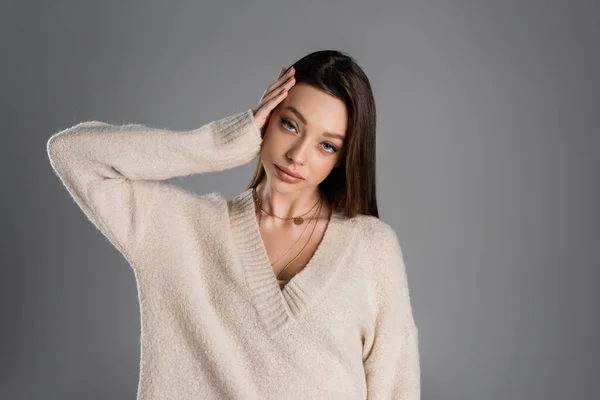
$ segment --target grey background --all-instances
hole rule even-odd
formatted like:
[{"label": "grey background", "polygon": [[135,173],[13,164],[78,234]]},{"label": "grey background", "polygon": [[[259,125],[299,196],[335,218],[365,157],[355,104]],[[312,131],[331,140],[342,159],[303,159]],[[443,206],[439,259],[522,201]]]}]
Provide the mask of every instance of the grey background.
[{"label": "grey background", "polygon": [[[3,126],[0,150],[2,189],[2,249],[0,285],[0,399],[133,399],[137,388],[140,326],[135,279],[124,258],[100,235],[73,202],[49,166],[45,144],[51,134],[83,120],[97,119],[114,123],[132,122],[186,130],[255,106],[265,87],[276,78],[280,68],[317,49],[340,49],[354,55],[372,81],[378,109],[378,194],[381,218],[395,227],[405,255],[415,319],[420,331],[423,399],[598,399],[599,345],[599,195],[597,175],[600,145],[600,6],[594,1],[324,1],[272,2],[47,1],[3,1],[0,7],[0,114]],[[219,191],[230,197],[245,189],[254,167],[254,162],[232,170],[177,179],[183,186],[199,193]]]}]

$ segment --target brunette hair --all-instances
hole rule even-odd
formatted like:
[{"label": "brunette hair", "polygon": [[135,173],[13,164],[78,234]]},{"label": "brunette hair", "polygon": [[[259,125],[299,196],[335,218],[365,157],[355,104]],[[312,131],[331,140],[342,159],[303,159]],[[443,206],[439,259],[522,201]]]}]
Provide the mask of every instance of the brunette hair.
[{"label": "brunette hair", "polygon": [[[334,210],[350,218],[358,214],[370,215],[379,218],[376,196],[376,109],[371,85],[365,73],[353,58],[344,52],[333,50],[321,50],[308,54],[294,63],[296,83],[305,83],[323,91],[345,102],[348,113],[347,130],[340,161],[319,185],[320,194],[332,205]],[[246,189],[256,188],[266,175],[259,156],[253,178]]]}]

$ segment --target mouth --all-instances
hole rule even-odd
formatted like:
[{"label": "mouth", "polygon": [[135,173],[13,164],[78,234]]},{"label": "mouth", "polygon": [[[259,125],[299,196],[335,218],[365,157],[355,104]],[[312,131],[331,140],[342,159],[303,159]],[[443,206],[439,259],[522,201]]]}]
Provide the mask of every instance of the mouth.
[{"label": "mouth", "polygon": [[286,174],[298,179],[304,179],[303,176],[288,169],[284,167],[281,167],[275,164],[274,164],[277,169],[278,169]]}]

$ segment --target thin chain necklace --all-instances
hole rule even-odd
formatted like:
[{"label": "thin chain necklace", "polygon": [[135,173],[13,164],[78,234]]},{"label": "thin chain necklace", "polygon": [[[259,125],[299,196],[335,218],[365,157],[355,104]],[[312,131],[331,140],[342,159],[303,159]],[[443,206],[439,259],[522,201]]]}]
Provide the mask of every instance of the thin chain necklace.
[{"label": "thin chain necklace", "polygon": [[261,210],[267,214],[275,218],[277,218],[281,220],[294,220],[294,224],[299,225],[301,225],[304,221],[304,220],[303,216],[307,214],[315,208],[321,201],[321,196],[319,199],[306,213],[300,215],[300,216],[285,218],[277,216],[264,209],[262,206],[262,202],[258,197],[257,193],[256,192],[256,188],[253,188],[253,191],[252,191],[255,202],[256,202]]},{"label": "thin chain necklace", "polygon": [[[303,236],[306,230],[310,224],[310,222],[306,224],[301,234],[296,241],[292,247],[284,254],[281,257],[271,264],[273,266],[274,266],[294,248]],[[318,208],[314,214],[314,215],[318,215],[319,211],[320,213],[320,207],[319,210]]]},{"label": "thin chain necklace", "polygon": [[[307,214],[318,205],[319,205],[316,211],[313,215],[313,218],[307,218],[310,220],[315,219],[315,223],[307,241],[297,255],[290,260],[281,271],[277,274],[276,279],[278,279],[281,275],[300,255],[304,250],[310,241],[315,231],[322,208],[323,202],[322,196],[317,203],[307,212],[301,215],[303,216]],[[269,213],[260,206],[261,203],[254,187],[252,192],[255,204],[258,205],[261,210],[274,217],[285,220],[294,219],[296,224],[297,225],[301,224],[304,220],[303,218],[299,224],[295,220],[299,217],[285,218],[278,217]],[[301,234],[292,247],[282,256],[278,260],[273,263],[270,263],[272,268],[276,264],[292,250],[300,240],[304,234],[304,233],[310,224],[310,221],[304,228]],[[258,225],[261,226],[262,214],[260,212]]]},{"label": "thin chain necklace", "polygon": [[[286,266],[277,274],[276,278],[279,279],[279,276],[299,257],[302,252],[306,247],[310,241],[312,237],[318,222],[318,217],[317,217],[313,226],[313,228],[310,235],[309,236],[307,241],[302,248],[294,258],[286,264]],[[319,215],[322,208],[322,201],[319,202],[319,207],[317,212],[317,216]]]}]

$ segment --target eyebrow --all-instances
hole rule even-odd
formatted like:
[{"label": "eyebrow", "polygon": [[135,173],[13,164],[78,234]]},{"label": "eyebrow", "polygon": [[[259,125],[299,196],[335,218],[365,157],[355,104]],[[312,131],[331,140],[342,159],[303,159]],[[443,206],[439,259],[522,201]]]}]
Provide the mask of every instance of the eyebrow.
[{"label": "eyebrow", "polygon": [[[299,110],[294,107],[294,106],[289,105],[284,108],[284,109],[288,109],[294,113],[301,121],[304,125],[307,125],[307,122],[305,118],[300,112]],[[331,137],[337,138],[343,141],[344,141],[344,136],[336,133],[326,132],[322,133],[326,136]]]}]

